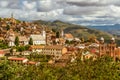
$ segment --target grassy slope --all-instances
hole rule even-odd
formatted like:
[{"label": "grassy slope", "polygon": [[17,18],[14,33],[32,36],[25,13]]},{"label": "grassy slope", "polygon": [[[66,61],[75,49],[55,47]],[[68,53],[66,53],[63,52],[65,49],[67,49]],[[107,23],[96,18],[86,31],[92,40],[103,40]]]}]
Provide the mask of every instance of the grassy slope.
[{"label": "grassy slope", "polygon": [[40,21],[35,21],[35,23],[37,23],[41,25],[45,24],[51,28],[54,28],[58,30],[63,29],[64,29],[65,33],[72,33],[75,37],[79,37],[79,38],[83,37],[87,39],[93,36],[96,36],[97,38],[104,37],[106,39],[108,39],[112,37],[112,35],[106,32],[101,31],[93,29],[88,28],[84,26],[72,24],[59,21],[58,20],[53,22],[47,22],[39,20]]}]

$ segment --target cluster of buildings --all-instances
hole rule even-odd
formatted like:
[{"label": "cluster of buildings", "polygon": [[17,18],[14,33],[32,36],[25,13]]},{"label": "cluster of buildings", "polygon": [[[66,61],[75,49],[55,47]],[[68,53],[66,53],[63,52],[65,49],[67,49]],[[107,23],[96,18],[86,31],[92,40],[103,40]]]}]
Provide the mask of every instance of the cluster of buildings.
[{"label": "cluster of buildings", "polygon": [[[120,59],[120,47],[117,47],[117,45],[115,41],[115,38],[111,38],[109,43],[105,43],[104,39],[102,36],[100,40],[98,43],[92,43],[91,45],[87,46],[86,46],[88,50],[85,51],[85,50],[82,52],[81,60],[88,59],[92,57],[93,59],[97,59],[99,57],[103,57],[101,56],[107,55],[113,57],[113,58],[115,61]],[[85,46],[83,47],[85,48]]]},{"label": "cluster of buildings", "polygon": [[[120,48],[116,46],[115,40],[116,39],[112,38],[110,43],[106,44],[104,41],[104,38],[101,38],[100,41],[96,41],[95,43],[92,43],[88,45],[85,44],[87,43],[79,43],[82,41],[78,38],[75,38],[72,34],[68,33],[65,34],[63,30],[60,31],[60,37],[58,38],[56,37],[56,33],[49,29],[45,26],[40,26],[36,24],[28,22],[22,22],[14,19],[12,15],[11,18],[5,18],[0,20],[0,40],[6,41],[5,42],[9,45],[7,46],[11,47],[15,46],[15,38],[18,37],[19,39],[19,45],[25,46],[30,44],[29,43],[29,42],[31,38],[33,42],[33,46],[32,44],[29,49],[29,53],[27,52],[24,53],[33,54],[37,54],[48,55],[53,56],[53,59],[48,62],[54,64],[55,62],[55,61],[61,64],[62,63],[67,63],[67,61],[74,62],[74,61],[79,53],[80,54],[81,60],[88,59],[92,57],[94,59],[95,59],[104,55],[109,55],[114,58],[114,61],[116,58],[120,59]],[[37,62],[30,61],[26,58],[12,57],[8,57],[8,60],[13,62],[17,62],[21,64],[33,64],[37,65],[39,63]],[[4,56],[6,50],[1,50],[0,53],[0,57]],[[66,41],[71,42],[71,41],[74,43],[70,44],[66,44]],[[13,54],[17,54],[17,52]]]},{"label": "cluster of buildings", "polygon": [[40,44],[47,45],[45,44],[50,45],[57,44],[64,45],[66,40],[70,41],[74,40],[74,38],[72,34],[68,33],[69,34],[64,34],[64,31],[62,30],[58,33],[60,33],[60,38],[56,38],[56,33],[54,32],[49,28],[44,25],[39,25],[31,22],[27,22],[16,20],[17,19],[13,18],[13,15],[11,15],[11,18],[1,18],[0,21],[0,39],[1,41],[5,41],[8,45],[10,47],[15,46],[15,39],[18,35],[19,39],[19,44],[24,46],[29,44],[29,41],[31,37],[33,41],[33,45],[42,45]]},{"label": "cluster of buildings", "polygon": [[[29,45],[29,42],[31,38],[33,42],[33,45],[30,46],[29,53],[35,53],[55,56],[55,59],[59,59],[63,54],[67,53],[67,45],[65,44],[66,40],[69,41],[73,41],[75,39],[73,35],[69,33],[65,34],[64,35],[64,31],[62,29],[59,33],[60,37],[58,38],[56,38],[56,33],[52,31],[52,30],[48,28],[44,25],[41,26],[37,24],[29,22],[20,21],[13,18],[13,15],[11,15],[11,18],[1,18],[0,21],[0,41],[2,41],[6,43],[7,43],[10,48],[17,45],[15,45],[15,40],[17,36],[19,39],[19,44],[20,46],[24,46]],[[4,50],[0,53],[1,57],[5,55],[5,54]],[[14,55],[18,53],[16,52],[15,52]],[[8,59],[9,60],[12,58]],[[17,59],[16,57],[15,59]]]},{"label": "cluster of buildings", "polygon": [[25,58],[12,57],[8,57],[8,61],[9,60],[11,64],[14,63],[16,63],[26,65],[36,65],[36,66],[40,64],[40,62],[29,61],[29,59]]}]

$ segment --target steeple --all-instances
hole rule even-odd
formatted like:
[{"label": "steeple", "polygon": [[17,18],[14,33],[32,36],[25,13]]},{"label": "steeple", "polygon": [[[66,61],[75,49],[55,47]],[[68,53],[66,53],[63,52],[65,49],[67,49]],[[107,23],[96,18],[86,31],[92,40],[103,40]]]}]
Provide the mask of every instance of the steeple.
[{"label": "steeple", "polygon": [[111,39],[111,43],[115,43],[115,38],[113,36]]},{"label": "steeple", "polygon": [[45,25],[42,25],[42,35],[44,38],[46,42],[46,46],[47,44],[47,38],[46,27]]},{"label": "steeple", "polygon": [[104,43],[104,38],[102,36],[100,39],[100,43]]},{"label": "steeple", "polygon": [[61,36],[63,39],[64,36],[64,32],[62,28],[61,30]]},{"label": "steeple", "polygon": [[13,13],[11,13],[11,18],[13,18]]},{"label": "steeple", "polygon": [[45,28],[47,27],[43,26],[41,27],[43,28],[42,33],[43,37],[46,38],[46,33]]}]

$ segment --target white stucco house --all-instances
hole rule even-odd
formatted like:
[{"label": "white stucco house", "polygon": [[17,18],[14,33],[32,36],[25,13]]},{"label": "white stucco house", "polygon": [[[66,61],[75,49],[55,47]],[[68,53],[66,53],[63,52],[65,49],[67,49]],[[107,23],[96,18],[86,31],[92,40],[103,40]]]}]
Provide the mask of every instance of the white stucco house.
[{"label": "white stucco house", "polygon": [[30,34],[30,39],[31,37],[33,41],[33,45],[37,45],[46,44],[46,40],[44,36],[40,34],[39,35],[37,34],[32,34],[31,36]]},{"label": "white stucco house", "polygon": [[[29,41],[27,37],[25,36],[19,36],[19,45],[24,45],[24,46],[29,44]],[[15,36],[12,36],[8,37],[8,46],[11,46],[9,47],[14,46],[15,46]]]}]

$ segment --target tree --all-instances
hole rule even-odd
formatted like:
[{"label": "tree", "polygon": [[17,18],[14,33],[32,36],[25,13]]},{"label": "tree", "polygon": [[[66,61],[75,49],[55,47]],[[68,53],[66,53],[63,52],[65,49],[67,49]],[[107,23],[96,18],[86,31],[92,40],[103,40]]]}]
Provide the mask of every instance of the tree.
[{"label": "tree", "polygon": [[52,28],[52,31],[55,32],[56,32],[56,29]]},{"label": "tree", "polygon": [[60,34],[57,30],[56,34],[56,38],[59,38],[60,36]]},{"label": "tree", "polygon": [[8,24],[6,27],[7,30],[10,30],[10,26]]},{"label": "tree", "polygon": [[84,38],[82,37],[80,38],[81,42],[84,42]]},{"label": "tree", "polygon": [[30,38],[29,43],[31,45],[33,45],[33,40],[34,39]]},{"label": "tree", "polygon": [[15,45],[18,46],[19,44],[19,38],[20,37],[16,36],[15,41]]}]

